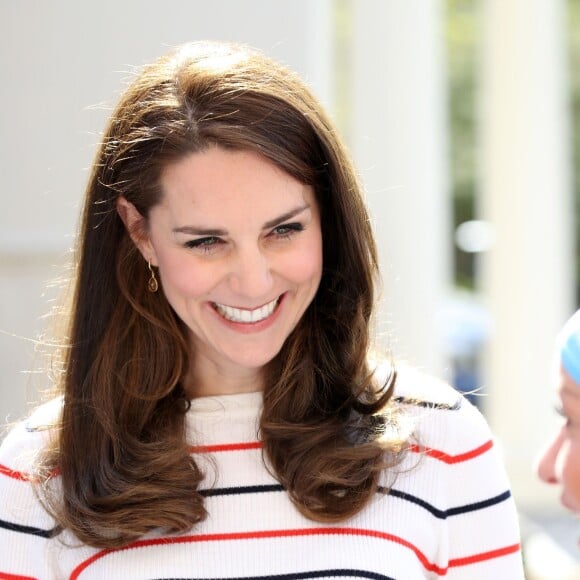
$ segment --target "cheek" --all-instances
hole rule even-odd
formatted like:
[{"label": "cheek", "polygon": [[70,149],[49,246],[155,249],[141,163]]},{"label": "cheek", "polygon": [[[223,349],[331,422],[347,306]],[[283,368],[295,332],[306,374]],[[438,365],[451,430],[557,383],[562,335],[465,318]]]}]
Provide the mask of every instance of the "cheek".
[{"label": "cheek", "polygon": [[158,261],[159,274],[164,291],[168,299],[171,301],[178,298],[193,298],[205,294],[215,285],[216,275],[212,268],[201,266],[190,256],[180,251],[162,251],[157,253]]},{"label": "cheek", "polygon": [[576,434],[576,439],[571,438],[565,441],[561,448],[558,460],[558,468],[561,473],[562,482],[568,492],[580,501],[580,435]]},{"label": "cheek", "polygon": [[315,239],[307,246],[287,260],[283,268],[283,271],[287,278],[298,284],[304,284],[313,283],[318,285],[322,272],[322,245],[319,239]]}]

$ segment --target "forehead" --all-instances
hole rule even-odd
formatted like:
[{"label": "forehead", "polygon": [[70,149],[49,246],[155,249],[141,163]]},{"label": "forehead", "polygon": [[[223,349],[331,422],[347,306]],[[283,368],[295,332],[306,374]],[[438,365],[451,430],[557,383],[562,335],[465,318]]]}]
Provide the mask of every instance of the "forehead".
[{"label": "forehead", "polygon": [[[231,205],[241,202],[266,204],[270,202],[274,205],[286,199],[290,202],[308,197],[310,203],[312,188],[297,180],[265,157],[255,152],[247,150],[230,150],[217,147],[212,147],[204,151],[191,154],[167,166],[162,173],[160,181],[162,193],[160,205],[167,207],[178,205],[209,209],[218,207],[225,212]],[[244,210],[251,211],[251,206],[247,205]]]}]

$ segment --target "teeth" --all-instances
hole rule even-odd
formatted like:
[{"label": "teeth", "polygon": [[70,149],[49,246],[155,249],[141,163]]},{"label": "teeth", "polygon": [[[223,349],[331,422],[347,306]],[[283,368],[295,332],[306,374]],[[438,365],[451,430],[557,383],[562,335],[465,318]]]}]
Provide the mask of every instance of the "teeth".
[{"label": "teeth", "polygon": [[234,322],[245,323],[253,323],[258,322],[270,316],[273,312],[278,302],[278,298],[259,308],[252,310],[240,309],[218,303],[214,303],[215,309],[226,319]]}]

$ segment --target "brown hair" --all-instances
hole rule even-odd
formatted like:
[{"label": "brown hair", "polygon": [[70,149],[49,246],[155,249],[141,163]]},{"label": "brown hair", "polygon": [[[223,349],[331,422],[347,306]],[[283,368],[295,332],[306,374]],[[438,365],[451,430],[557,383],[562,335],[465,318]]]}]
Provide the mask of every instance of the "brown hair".
[{"label": "brown hair", "polygon": [[190,360],[184,327],[162,294],[147,292],[147,265],[133,244],[116,210],[117,197],[124,196],[145,218],[161,198],[160,175],[165,166],[211,146],[259,152],[293,177],[314,188],[321,215],[323,243],[323,275],[316,296],[277,357],[268,365],[260,430],[265,453],[277,479],[284,485],[298,510],[311,519],[328,522],[344,519],[361,510],[376,490],[378,474],[385,465],[385,446],[379,440],[380,424],[376,414],[390,398],[395,377],[385,385],[376,385],[367,361],[377,268],[376,248],[354,170],[338,135],[317,101],[295,74],[254,50],[237,44],[195,43],[182,46],[144,69],[123,95],[110,120],[88,184],[79,240],[76,282],[61,390],[64,396],[62,420],[48,467],[57,467],[63,479],[60,495],[46,497],[62,526],[70,529],[82,541],[98,548],[124,545],[155,528],[184,532],[206,515],[198,486],[203,476],[186,443],[184,418],[189,406],[182,384]]}]

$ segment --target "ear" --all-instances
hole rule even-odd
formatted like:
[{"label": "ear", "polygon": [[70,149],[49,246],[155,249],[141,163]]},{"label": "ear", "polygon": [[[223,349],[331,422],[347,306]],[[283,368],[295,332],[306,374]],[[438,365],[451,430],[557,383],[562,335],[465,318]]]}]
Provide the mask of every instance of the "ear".
[{"label": "ear", "polygon": [[143,256],[146,261],[151,262],[152,265],[157,266],[157,259],[155,251],[150,239],[145,218],[131,202],[127,201],[125,197],[119,196],[116,203],[116,208],[119,215],[124,224],[127,231],[132,240]]}]

